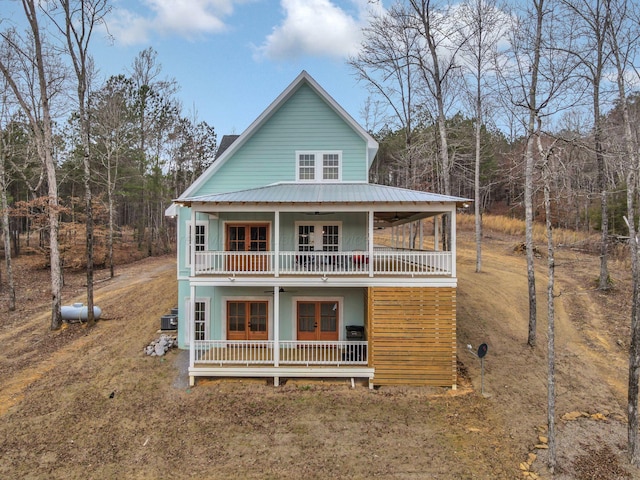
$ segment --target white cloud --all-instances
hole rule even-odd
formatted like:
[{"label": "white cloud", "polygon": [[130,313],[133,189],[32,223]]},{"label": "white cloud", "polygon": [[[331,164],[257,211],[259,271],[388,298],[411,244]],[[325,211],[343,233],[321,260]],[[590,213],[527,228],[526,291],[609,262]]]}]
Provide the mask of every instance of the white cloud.
[{"label": "white cloud", "polygon": [[284,11],[284,18],[282,23],[274,28],[272,33],[267,36],[263,44],[255,49],[255,55],[256,59],[265,58],[276,60],[283,60],[295,58],[306,55],[315,56],[324,56],[336,58],[344,58],[357,52],[361,39],[361,29],[367,18],[367,0],[352,0],[352,4],[356,7],[357,12],[352,15],[336,5],[330,0],[281,0],[281,6]]},{"label": "white cloud", "polygon": [[203,35],[221,32],[227,28],[223,19],[232,14],[234,5],[239,0],[141,0],[140,7],[134,11],[115,4],[111,17],[107,21],[107,25],[116,42],[127,45],[147,42],[154,33],[165,35],[175,34],[190,39]]}]

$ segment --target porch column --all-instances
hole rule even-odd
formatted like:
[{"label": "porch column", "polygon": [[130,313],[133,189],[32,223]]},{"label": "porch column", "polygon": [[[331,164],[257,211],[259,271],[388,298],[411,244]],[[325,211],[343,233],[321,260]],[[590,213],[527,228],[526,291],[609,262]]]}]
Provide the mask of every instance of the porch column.
[{"label": "porch column", "polygon": [[188,241],[190,246],[190,258],[191,268],[190,275],[191,277],[195,276],[195,248],[196,226],[196,213],[193,204],[191,206],[191,217],[190,222],[191,226],[189,230],[190,232]]},{"label": "porch column", "polygon": [[274,350],[273,354],[274,364],[275,367],[279,367],[279,325],[280,309],[279,305],[280,287],[276,285],[274,286],[273,307],[273,346]]},{"label": "porch column", "polygon": [[196,286],[192,284],[190,285],[189,320],[188,330],[189,334],[189,365],[192,369],[195,365],[195,314],[196,292]]},{"label": "porch column", "polygon": [[279,244],[280,234],[280,227],[279,210],[274,211],[274,265],[274,273],[275,277],[279,277],[279,258],[280,248]]},{"label": "porch column", "polygon": [[369,277],[373,277],[374,273],[374,220],[374,211],[369,209],[368,216],[368,241],[369,263]]},{"label": "porch column", "polygon": [[451,235],[450,240],[451,248],[450,246],[451,253],[451,273],[452,277],[456,278],[456,215],[456,208],[455,203],[450,213],[450,229]]}]

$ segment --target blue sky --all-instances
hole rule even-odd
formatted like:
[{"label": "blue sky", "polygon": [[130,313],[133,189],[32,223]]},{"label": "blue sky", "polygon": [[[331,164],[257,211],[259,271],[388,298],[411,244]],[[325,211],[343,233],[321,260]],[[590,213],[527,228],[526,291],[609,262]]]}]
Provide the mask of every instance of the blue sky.
[{"label": "blue sky", "polygon": [[261,113],[302,70],[307,70],[359,123],[364,123],[360,113],[367,96],[365,85],[357,83],[352,71],[346,64],[346,58],[356,52],[360,39],[360,28],[366,23],[368,9],[377,7],[367,0],[113,0],[113,9],[107,20],[108,29],[113,38],[111,43],[103,32],[97,32],[94,45],[94,56],[102,78],[129,71],[134,58],[142,50],[150,46],[156,49],[164,76],[175,78],[181,89],[179,95],[186,115],[195,109],[199,120],[204,120],[215,127],[219,140],[223,134],[240,133]]}]

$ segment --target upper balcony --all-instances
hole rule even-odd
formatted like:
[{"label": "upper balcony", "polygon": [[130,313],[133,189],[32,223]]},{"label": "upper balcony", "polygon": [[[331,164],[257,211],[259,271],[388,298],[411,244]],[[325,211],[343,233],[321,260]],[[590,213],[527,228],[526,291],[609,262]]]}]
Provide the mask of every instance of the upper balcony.
[{"label": "upper balcony", "polygon": [[329,252],[319,251],[297,252],[285,251],[277,252],[271,251],[257,252],[213,251],[195,252],[195,274],[216,276],[239,275],[283,276],[295,275],[302,276],[322,274],[375,277],[380,276],[452,276],[452,251],[442,251],[401,250],[389,248],[375,248],[372,253],[365,251],[335,251]]}]

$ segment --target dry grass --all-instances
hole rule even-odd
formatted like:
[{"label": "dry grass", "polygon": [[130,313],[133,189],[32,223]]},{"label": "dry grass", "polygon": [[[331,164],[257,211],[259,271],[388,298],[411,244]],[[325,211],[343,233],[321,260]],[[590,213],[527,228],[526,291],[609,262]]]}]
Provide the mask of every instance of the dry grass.
[{"label": "dry grass", "polygon": [[[483,215],[483,233],[489,233],[502,234],[511,236],[524,238],[525,234],[525,222],[519,219],[495,215]],[[579,247],[586,248],[590,250],[592,246],[598,245],[600,240],[599,233],[589,233],[566,229],[556,228],[553,231],[554,241],[556,245],[560,246]],[[457,215],[457,225],[459,229],[473,230],[475,227],[475,220],[473,215],[463,214]],[[547,244],[547,239],[546,228],[544,224],[536,223],[533,229],[534,242],[537,244]]]},{"label": "dry grass", "polygon": [[[568,248],[591,254],[599,254],[601,240],[599,232],[590,233],[560,228],[554,228],[553,233],[554,246]],[[519,219],[498,215],[492,215],[484,214],[482,227],[484,237],[492,236],[509,237],[514,240],[525,242],[525,222]],[[611,242],[609,246],[609,258],[623,268],[630,268],[629,252],[626,243]],[[544,224],[536,223],[533,228],[534,244],[538,251],[546,251],[547,239],[546,228]],[[472,232],[475,228],[475,220],[474,215],[461,213],[457,215],[457,230],[463,232]],[[432,219],[425,219],[424,224],[424,237],[422,249],[433,249],[433,223]],[[376,231],[375,240],[376,245],[392,246],[391,228]]]}]

